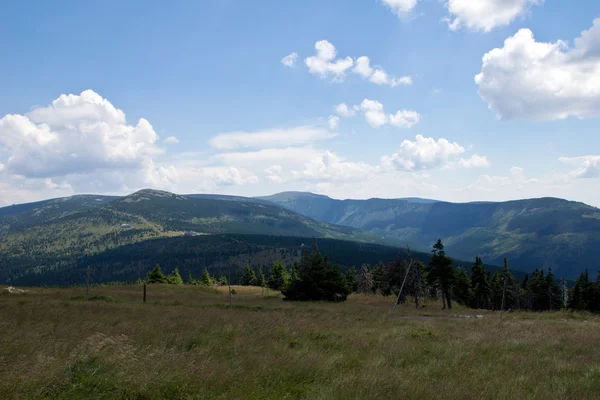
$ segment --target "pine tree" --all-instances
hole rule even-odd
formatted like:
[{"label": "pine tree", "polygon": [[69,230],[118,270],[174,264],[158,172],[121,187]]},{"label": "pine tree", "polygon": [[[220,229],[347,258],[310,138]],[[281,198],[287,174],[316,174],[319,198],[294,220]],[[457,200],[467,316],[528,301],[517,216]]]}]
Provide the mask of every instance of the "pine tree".
[{"label": "pine tree", "polygon": [[188,270],[188,276],[186,280],[186,284],[191,285],[195,284],[195,282],[192,275],[191,270]]},{"label": "pine tree", "polygon": [[459,304],[464,305],[469,305],[471,298],[471,279],[465,269],[461,267],[456,269],[454,273],[455,277],[455,281],[454,285],[453,290],[454,297]]},{"label": "pine tree", "polygon": [[202,285],[208,286],[212,286],[213,282],[213,280],[211,277],[207,268],[204,268],[202,277],[201,282]]},{"label": "pine tree", "polygon": [[166,278],[161,269],[159,264],[156,264],[156,265],[153,270],[148,273],[148,283],[165,283],[167,282]]},{"label": "pine tree", "polygon": [[285,265],[279,261],[275,261],[272,266],[269,273],[269,277],[267,282],[267,286],[271,289],[280,291],[285,288],[290,278],[288,275]]},{"label": "pine tree", "polygon": [[349,269],[346,273],[346,279],[348,286],[352,293],[353,292],[357,292],[359,284],[358,279],[356,268],[353,265],[353,267]]},{"label": "pine tree", "polygon": [[363,264],[361,268],[360,274],[358,279],[359,283],[359,287],[358,291],[363,294],[372,294],[374,285],[372,276],[368,264]]},{"label": "pine tree", "polygon": [[453,260],[445,255],[444,247],[441,239],[439,239],[434,245],[432,251],[432,256],[429,265],[430,269],[429,276],[430,281],[440,289],[444,302],[450,310],[452,308],[451,293],[454,282],[454,270],[452,266]]},{"label": "pine tree", "polygon": [[249,286],[253,284],[256,280],[256,275],[254,271],[250,266],[248,263],[246,263],[240,279],[240,285],[245,286]]},{"label": "pine tree", "polygon": [[227,286],[228,284],[228,280],[226,276],[225,275],[221,275],[218,280],[218,284],[222,286]]},{"label": "pine tree", "polygon": [[555,279],[550,267],[546,276],[546,283],[548,303],[548,310],[557,310],[561,309],[562,305],[562,290],[560,286]]},{"label": "pine tree", "polygon": [[289,282],[291,282],[298,281],[300,278],[298,274],[298,270],[297,263],[294,262],[290,270]]},{"label": "pine tree", "polygon": [[491,290],[487,272],[481,258],[476,256],[475,262],[472,268],[471,279],[471,290],[472,296],[471,303],[471,307],[478,309],[486,309],[490,307],[490,300]]},{"label": "pine tree", "polygon": [[175,268],[167,277],[167,283],[172,284],[177,284],[175,285],[183,284],[183,281],[179,273],[178,268],[179,267],[175,267]]},{"label": "pine tree", "polygon": [[255,274],[255,278],[252,284],[253,286],[264,287],[265,285],[265,278],[263,273],[262,266],[259,266],[259,269],[257,274]]},{"label": "pine tree", "polygon": [[322,256],[315,244],[311,253],[305,252],[301,261],[298,267],[298,273],[299,279],[291,281],[289,285],[282,292],[287,300],[306,301],[325,301],[338,302],[345,301],[350,292],[344,275],[340,272],[338,267],[333,265],[327,258]]}]

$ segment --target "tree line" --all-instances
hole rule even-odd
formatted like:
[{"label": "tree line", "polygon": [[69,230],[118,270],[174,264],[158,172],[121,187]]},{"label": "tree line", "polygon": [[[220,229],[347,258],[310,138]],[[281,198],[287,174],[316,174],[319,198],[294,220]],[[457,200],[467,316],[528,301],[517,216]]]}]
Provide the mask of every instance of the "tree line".
[{"label": "tree line", "polygon": [[[505,258],[503,267],[493,273],[487,269],[480,257],[476,257],[470,270],[454,266],[454,261],[446,255],[442,241],[438,240],[433,246],[429,261],[425,263],[411,257],[410,251],[399,254],[394,261],[373,265],[363,264],[359,270],[352,266],[345,274],[325,256],[321,254],[315,241],[311,251],[305,251],[300,261],[291,264],[290,269],[281,261],[274,261],[267,272],[261,267],[254,269],[246,262],[237,279],[240,285],[265,287],[279,291],[289,300],[345,301],[350,293],[375,294],[397,297],[399,303],[411,303],[420,308],[429,300],[441,300],[443,308],[451,309],[454,302],[474,309],[550,311],[564,309],[600,312],[600,273],[596,281],[590,281],[587,271],[581,274],[572,288],[568,290],[564,280],[559,281],[550,268],[546,270],[538,269],[527,275],[519,282],[511,272]],[[160,283],[183,284],[182,279],[177,268],[168,275],[164,275],[158,265],[148,274],[147,283]],[[212,277],[205,268],[201,279],[196,280],[189,274],[186,284],[219,285],[228,285],[226,276]]]}]

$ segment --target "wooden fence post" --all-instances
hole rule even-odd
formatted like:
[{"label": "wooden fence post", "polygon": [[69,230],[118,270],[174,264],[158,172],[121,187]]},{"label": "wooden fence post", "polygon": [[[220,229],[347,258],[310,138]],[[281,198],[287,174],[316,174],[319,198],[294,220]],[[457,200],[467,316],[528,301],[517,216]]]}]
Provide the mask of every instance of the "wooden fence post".
[{"label": "wooden fence post", "polygon": [[143,287],[143,302],[146,303],[146,285],[144,282]]}]

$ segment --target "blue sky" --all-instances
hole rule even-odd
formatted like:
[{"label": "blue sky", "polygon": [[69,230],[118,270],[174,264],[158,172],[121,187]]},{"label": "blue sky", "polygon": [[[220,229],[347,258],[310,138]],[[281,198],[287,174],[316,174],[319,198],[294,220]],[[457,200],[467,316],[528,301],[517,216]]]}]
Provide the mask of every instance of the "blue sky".
[{"label": "blue sky", "polygon": [[[462,0],[264,1],[208,0],[204,1],[52,2],[3,2],[0,30],[0,205],[80,193],[128,193],[147,186],[184,193],[209,192],[258,196],[285,190],[306,190],[343,198],[419,196],[454,201],[501,200],[552,195],[600,206],[600,140],[598,133],[600,110],[600,35],[600,3],[593,1],[535,0]],[[293,63],[283,64],[282,59],[294,52]],[[349,111],[341,114],[335,107],[344,103]]]}]

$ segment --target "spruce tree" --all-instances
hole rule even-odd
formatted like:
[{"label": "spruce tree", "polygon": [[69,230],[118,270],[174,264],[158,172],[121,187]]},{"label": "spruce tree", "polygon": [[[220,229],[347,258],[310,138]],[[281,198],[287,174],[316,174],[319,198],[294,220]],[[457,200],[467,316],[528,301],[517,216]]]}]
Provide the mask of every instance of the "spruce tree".
[{"label": "spruce tree", "polygon": [[486,309],[490,307],[490,295],[491,290],[487,272],[481,258],[476,256],[475,262],[472,268],[471,277],[471,290],[472,296],[471,303],[471,307],[478,309]]},{"label": "spruce tree", "polygon": [[322,256],[315,243],[312,253],[305,252],[301,261],[298,267],[298,280],[292,280],[288,286],[282,291],[286,300],[305,301],[325,301],[338,302],[345,301],[350,292],[344,275],[340,272],[338,267],[333,265],[327,258]]},{"label": "spruce tree", "polygon": [[256,280],[256,275],[254,271],[250,266],[248,263],[246,263],[240,279],[240,285],[245,286],[251,286]]},{"label": "spruce tree", "polygon": [[346,279],[349,289],[353,292],[357,292],[358,290],[358,285],[359,287],[357,272],[355,267],[354,266],[346,272]]},{"label": "spruce tree", "polygon": [[432,256],[429,263],[430,270],[429,271],[429,278],[432,284],[435,284],[440,289],[444,302],[450,310],[452,307],[451,294],[454,283],[454,269],[452,266],[453,260],[445,255],[444,246],[440,238],[438,240],[434,245],[432,251]]},{"label": "spruce tree", "polygon": [[286,269],[282,262],[278,261],[275,261],[272,266],[269,273],[269,277],[267,282],[267,286],[271,289],[280,291],[285,288],[290,278],[289,277]]},{"label": "spruce tree", "polygon": [[156,265],[153,270],[152,270],[148,273],[148,277],[147,281],[152,284],[155,283],[166,283],[167,281],[165,276],[163,273],[159,264],[156,264]]},{"label": "spruce tree", "polygon": [[454,297],[459,304],[469,306],[471,299],[471,279],[465,269],[461,267],[455,270],[455,281],[454,285],[453,290]]},{"label": "spruce tree", "polygon": [[225,275],[221,275],[218,280],[218,284],[222,286],[227,286],[228,284],[228,280],[226,276]]},{"label": "spruce tree", "polygon": [[253,286],[264,287],[265,285],[265,278],[263,273],[262,266],[259,266],[258,273],[255,274],[255,278],[252,284]]},{"label": "spruce tree", "polygon": [[188,270],[188,276],[186,280],[186,284],[191,285],[195,284],[195,282],[192,275],[191,270],[192,269]]},{"label": "spruce tree", "polygon": [[298,263],[294,262],[290,270],[290,277],[289,282],[293,282],[299,280],[300,278],[298,274],[298,269],[297,264]]},{"label": "spruce tree", "polygon": [[211,277],[207,268],[204,268],[202,277],[201,282],[202,284],[206,286],[210,286],[213,284],[213,280]]},{"label": "spruce tree", "polygon": [[175,284],[180,285],[178,284],[183,284],[183,281],[179,273],[178,268],[179,267],[175,267],[175,268],[167,277],[167,283],[171,284]]}]

